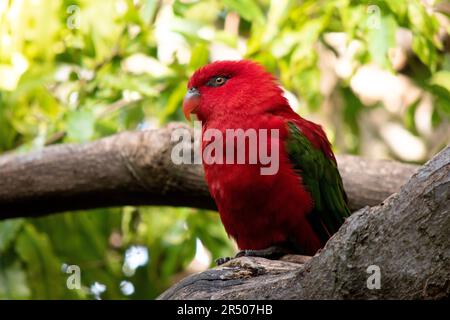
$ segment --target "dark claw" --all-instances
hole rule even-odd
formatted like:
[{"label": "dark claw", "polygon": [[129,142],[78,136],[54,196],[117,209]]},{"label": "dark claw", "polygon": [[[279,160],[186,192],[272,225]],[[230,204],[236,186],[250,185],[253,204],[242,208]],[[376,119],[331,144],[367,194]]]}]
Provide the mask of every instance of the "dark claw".
[{"label": "dark claw", "polygon": [[267,248],[259,250],[242,250],[237,253],[234,258],[230,257],[223,257],[216,259],[215,264],[219,266],[233,259],[241,257],[260,257],[268,259],[276,260],[287,254],[294,253],[290,249],[280,246],[272,246]]},{"label": "dark claw", "polygon": [[293,253],[289,249],[279,246],[272,246],[267,248],[259,250],[243,250],[237,253],[235,257],[237,257],[236,258],[245,256],[250,257],[260,257],[269,259],[276,260],[287,254]]},{"label": "dark claw", "polygon": [[221,257],[215,260],[217,266],[219,266],[233,259],[230,257]]},{"label": "dark claw", "polygon": [[238,252],[235,256],[235,258],[237,258],[247,256],[251,256],[250,252],[252,251],[250,250],[242,250]]}]

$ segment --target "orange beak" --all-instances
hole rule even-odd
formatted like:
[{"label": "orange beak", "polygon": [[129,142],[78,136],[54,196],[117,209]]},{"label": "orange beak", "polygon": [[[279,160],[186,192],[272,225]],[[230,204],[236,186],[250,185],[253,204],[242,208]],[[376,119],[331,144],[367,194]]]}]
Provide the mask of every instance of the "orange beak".
[{"label": "orange beak", "polygon": [[187,120],[190,120],[190,114],[195,113],[195,112],[199,105],[200,101],[200,92],[195,87],[191,87],[188,91],[185,96],[183,102],[183,112]]}]

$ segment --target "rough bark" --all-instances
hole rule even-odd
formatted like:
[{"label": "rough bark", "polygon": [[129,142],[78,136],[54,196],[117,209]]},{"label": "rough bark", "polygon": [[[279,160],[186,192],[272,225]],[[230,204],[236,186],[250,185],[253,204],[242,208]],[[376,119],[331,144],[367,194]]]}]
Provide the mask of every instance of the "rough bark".
[{"label": "rough bark", "polygon": [[[176,142],[170,141],[174,129],[187,126],[175,123],[161,129],[137,132],[126,132],[85,144],[65,144],[46,147],[39,151],[25,154],[11,154],[0,157],[0,220],[13,217],[36,216],[70,210],[127,205],[158,205],[185,206],[209,209],[215,209],[215,205],[209,194],[204,179],[202,165],[175,165],[171,159],[172,148]],[[417,167],[392,161],[372,160],[351,156],[338,156],[338,163],[349,198],[351,209],[355,210],[367,205],[377,204],[396,191],[413,173]]]},{"label": "rough bark", "polygon": [[[353,214],[330,240],[322,251],[304,264],[296,264],[284,261],[272,261],[260,258],[239,258],[224,265],[189,277],[181,281],[161,295],[159,299],[446,299],[450,297],[450,148],[449,146],[420,169],[398,193],[391,196],[378,206],[366,207]],[[367,273],[367,268],[373,265],[380,267],[380,289],[367,289],[367,279],[371,274]]]}]

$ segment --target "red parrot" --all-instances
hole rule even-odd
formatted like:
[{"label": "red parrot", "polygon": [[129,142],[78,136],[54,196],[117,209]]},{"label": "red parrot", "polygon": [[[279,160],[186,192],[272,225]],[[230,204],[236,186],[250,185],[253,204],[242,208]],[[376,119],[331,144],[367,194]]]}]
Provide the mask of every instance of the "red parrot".
[{"label": "red parrot", "polygon": [[[203,134],[209,129],[214,129],[225,134],[227,130],[233,129],[278,130],[278,137],[268,139],[267,144],[277,144],[279,166],[276,174],[266,175],[261,174],[262,163],[203,163],[205,175],[209,190],[217,205],[222,222],[228,234],[236,241],[241,252],[237,256],[247,255],[277,258],[286,253],[296,253],[308,255],[314,255],[338,229],[350,213],[347,204],[347,199],[331,146],[321,126],[303,118],[293,111],[273,75],[266,71],[261,65],[249,60],[219,61],[211,63],[199,69],[193,74],[188,83],[188,90],[183,103],[183,111],[189,120],[191,112],[201,121]],[[202,137],[202,151],[212,142]],[[230,142],[228,138],[224,140],[224,151]]]}]

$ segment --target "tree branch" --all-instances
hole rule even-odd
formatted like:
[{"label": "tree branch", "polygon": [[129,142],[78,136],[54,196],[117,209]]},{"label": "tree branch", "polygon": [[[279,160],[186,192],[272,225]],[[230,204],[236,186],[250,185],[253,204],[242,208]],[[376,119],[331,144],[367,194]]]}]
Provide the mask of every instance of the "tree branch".
[{"label": "tree branch", "polygon": [[[209,194],[204,178],[201,165],[175,165],[171,160],[171,152],[175,142],[170,141],[173,129],[186,126],[179,123],[174,123],[162,129],[137,132],[126,132],[85,144],[63,144],[46,147],[39,151],[26,154],[10,154],[0,157],[0,220],[15,217],[32,216],[34,217],[62,211],[128,205],[158,205],[185,206],[209,209],[215,209],[215,205]],[[399,189],[418,167],[391,161],[371,160],[350,156],[338,156],[338,163],[350,201],[350,205],[353,210],[369,205],[377,204]]]},{"label": "tree branch", "polygon": [[[378,206],[363,208],[349,217],[339,231],[331,238],[322,251],[306,263],[301,265],[283,261],[272,261],[260,258],[239,258],[217,268],[193,275],[181,281],[161,295],[159,299],[448,299],[450,295],[450,149],[449,146],[420,169],[398,193],[390,197]],[[368,288],[367,281],[372,272],[368,273],[368,266],[380,267],[380,289]]]}]

